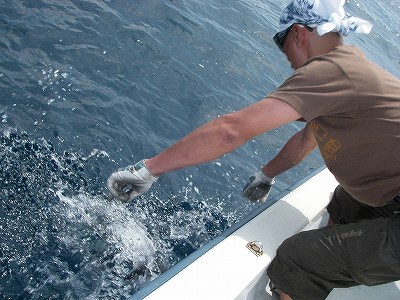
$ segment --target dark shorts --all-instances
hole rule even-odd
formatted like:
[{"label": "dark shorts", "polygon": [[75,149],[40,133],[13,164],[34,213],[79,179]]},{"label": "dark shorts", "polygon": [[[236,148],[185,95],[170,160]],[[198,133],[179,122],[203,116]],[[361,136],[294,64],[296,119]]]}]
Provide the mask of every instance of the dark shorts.
[{"label": "dark shorts", "polygon": [[393,216],[394,212],[398,210],[400,213],[400,203],[393,202],[384,206],[378,207],[372,207],[357,201],[344,189],[339,185],[335,190],[331,200],[327,208],[330,217],[335,224],[345,224],[359,222],[357,221],[368,219],[372,219],[382,217],[389,217]]},{"label": "dark shorts", "polygon": [[286,293],[294,299],[325,299],[333,288],[344,288],[362,284],[370,286],[400,280],[400,215],[394,212],[400,209],[400,204],[394,202],[386,206],[376,208],[367,206],[356,201],[345,191],[339,186],[335,191],[331,202],[328,207],[328,211],[332,214],[332,219],[336,224],[319,229],[299,233],[285,240],[279,248],[276,256],[269,267],[267,273],[277,289]]}]

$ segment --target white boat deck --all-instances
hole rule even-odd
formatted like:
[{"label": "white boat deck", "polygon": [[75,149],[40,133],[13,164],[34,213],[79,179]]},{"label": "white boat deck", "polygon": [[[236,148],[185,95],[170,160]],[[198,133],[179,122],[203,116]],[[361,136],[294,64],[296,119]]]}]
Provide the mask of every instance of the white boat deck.
[{"label": "white boat deck", "polygon": [[[190,264],[179,269],[171,270],[172,275],[164,282],[153,283],[153,288],[145,289],[132,296],[130,300],[142,299],[149,300],[184,300],[225,299],[229,300],[236,299],[261,300],[278,299],[277,295],[271,295],[267,287],[268,279],[266,275],[266,269],[275,255],[276,250],[283,240],[302,230],[310,229],[310,224],[317,227],[319,222],[325,222],[323,217],[326,212],[325,208],[337,183],[333,176],[325,169],[296,188],[270,207],[259,214],[200,256],[195,258]],[[396,282],[374,287],[359,286],[347,289],[336,289],[329,295],[328,300],[358,299],[367,300],[371,299],[400,300],[400,282]],[[246,246],[249,242],[258,241],[263,244],[263,254],[259,256],[254,255]]]}]

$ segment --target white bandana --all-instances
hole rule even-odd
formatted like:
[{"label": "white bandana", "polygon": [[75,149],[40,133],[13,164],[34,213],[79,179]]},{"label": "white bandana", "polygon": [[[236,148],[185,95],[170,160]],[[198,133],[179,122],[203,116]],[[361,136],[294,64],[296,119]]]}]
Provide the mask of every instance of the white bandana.
[{"label": "white bandana", "polygon": [[360,18],[354,17],[346,13],[343,7],[346,0],[292,0],[287,6],[283,12],[279,22],[280,31],[284,30],[296,23],[307,25],[311,27],[316,27],[318,34],[321,36],[326,33],[331,32],[337,32],[344,36],[348,35],[349,31],[353,31],[357,33],[362,33],[369,34],[372,28],[372,24],[369,22]]}]

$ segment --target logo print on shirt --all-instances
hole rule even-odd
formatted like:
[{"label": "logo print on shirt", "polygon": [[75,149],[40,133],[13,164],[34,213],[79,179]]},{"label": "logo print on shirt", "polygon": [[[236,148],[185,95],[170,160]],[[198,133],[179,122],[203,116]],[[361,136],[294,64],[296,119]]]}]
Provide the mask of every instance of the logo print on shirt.
[{"label": "logo print on shirt", "polygon": [[329,134],[314,121],[311,121],[311,125],[315,136],[316,138],[322,155],[325,160],[330,160],[328,159],[336,160],[336,152],[340,149],[341,145],[340,141],[330,138],[327,142],[326,139],[328,135]]}]

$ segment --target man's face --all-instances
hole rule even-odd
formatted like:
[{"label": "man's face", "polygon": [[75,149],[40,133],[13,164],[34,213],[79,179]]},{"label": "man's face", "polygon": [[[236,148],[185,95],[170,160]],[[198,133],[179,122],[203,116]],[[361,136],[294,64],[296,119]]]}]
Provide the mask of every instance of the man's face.
[{"label": "man's face", "polygon": [[304,60],[300,54],[301,54],[301,50],[297,47],[295,37],[296,32],[295,34],[296,29],[293,27],[288,34],[285,40],[283,47],[283,49],[288,61],[291,63],[291,67],[295,70],[296,70],[301,67],[304,62]]},{"label": "man's face", "polygon": [[306,25],[300,24],[294,24],[290,29],[280,47],[286,55],[288,60],[291,64],[291,66],[295,71],[302,66],[309,57],[310,46],[310,42],[312,38],[315,33],[314,29]]}]

